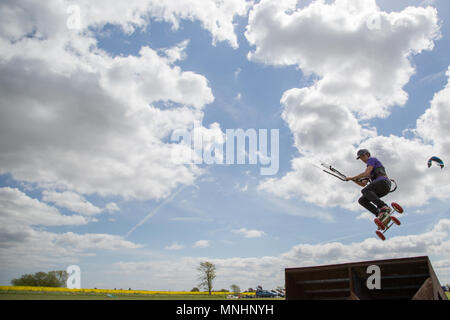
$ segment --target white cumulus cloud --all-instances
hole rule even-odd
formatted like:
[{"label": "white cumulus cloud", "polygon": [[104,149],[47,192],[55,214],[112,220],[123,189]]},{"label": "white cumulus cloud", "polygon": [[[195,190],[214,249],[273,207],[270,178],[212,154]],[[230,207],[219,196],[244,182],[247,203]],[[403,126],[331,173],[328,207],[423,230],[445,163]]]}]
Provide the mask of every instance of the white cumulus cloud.
[{"label": "white cumulus cloud", "polygon": [[242,235],[246,238],[259,238],[265,235],[266,234],[264,231],[253,229],[242,228],[238,229],[232,230],[232,232],[237,234]]},{"label": "white cumulus cloud", "polygon": [[89,215],[95,215],[100,213],[104,210],[98,207],[97,207],[88,201],[83,197],[75,193],[69,191],[61,192],[43,190],[43,201],[48,202],[54,203],[56,206],[66,208],[74,212]]},{"label": "white cumulus cloud", "polygon": [[210,241],[208,240],[199,240],[194,243],[193,248],[206,248],[210,246]]},{"label": "white cumulus cloud", "polygon": [[[217,39],[233,41],[230,34],[221,34],[227,20],[244,13],[250,3],[238,1],[217,5],[213,2],[194,2],[188,9],[187,2],[175,7],[175,2],[134,1],[113,6],[100,2],[79,2],[83,30],[72,30],[67,27],[69,1],[53,1],[42,3],[35,1],[5,1],[0,6],[0,20],[10,22],[0,33],[0,93],[1,97],[0,106],[0,174],[10,173],[16,180],[35,183],[46,189],[60,189],[79,194],[118,195],[125,198],[158,199],[166,197],[180,185],[191,185],[202,172],[198,167],[174,163],[168,160],[178,145],[166,142],[173,130],[201,127],[204,107],[215,100],[206,78],[191,71],[184,71],[173,63],[185,56],[186,41],[164,50],[165,54],[159,54],[158,50],[147,46],[141,48],[138,55],[113,57],[98,48],[94,32],[81,32],[89,27],[100,27],[109,23],[119,25],[129,32],[148,25],[148,17],[158,17],[175,23],[180,19],[202,19],[213,12],[222,25],[216,32]],[[158,103],[166,104],[170,107],[159,108]]]},{"label": "white cumulus cloud", "polygon": [[[382,12],[374,0],[353,1],[339,0],[330,2],[314,1],[303,7],[297,7],[297,1],[272,2],[263,0],[250,11],[246,37],[254,48],[248,55],[250,60],[272,65],[296,65],[306,74],[314,75],[317,79],[308,87],[288,89],[281,98],[282,118],[287,124],[294,138],[294,145],[302,156],[292,160],[291,171],[280,178],[265,179],[258,188],[284,198],[295,196],[323,207],[339,206],[354,210],[361,210],[356,201],[360,195],[357,186],[351,183],[342,183],[315,168],[310,163],[320,164],[320,160],[329,162],[345,174],[352,176],[364,171],[363,164],[355,161],[356,150],[363,147],[369,149],[372,155],[380,159],[386,168],[389,176],[398,182],[399,188],[394,195],[406,205],[424,205],[431,197],[447,198],[449,193],[442,176],[426,170],[426,159],[436,152],[446,155],[444,145],[448,146],[444,129],[448,116],[439,116],[448,105],[445,98],[447,89],[436,95],[432,102],[432,106],[418,122],[416,137],[409,139],[397,136],[380,136],[375,128],[368,125],[370,119],[388,117],[392,108],[404,105],[409,97],[403,88],[408,82],[415,71],[410,59],[414,55],[433,49],[435,41],[440,38],[439,21],[436,9],[432,7],[409,7],[397,12]],[[434,145],[423,141],[433,141]],[[408,165],[403,162],[409,158]]]}]

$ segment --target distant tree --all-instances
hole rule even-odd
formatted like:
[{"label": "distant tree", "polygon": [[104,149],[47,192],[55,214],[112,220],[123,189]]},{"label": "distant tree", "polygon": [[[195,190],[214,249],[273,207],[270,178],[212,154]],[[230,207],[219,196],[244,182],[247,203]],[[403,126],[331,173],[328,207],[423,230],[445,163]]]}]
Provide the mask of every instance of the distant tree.
[{"label": "distant tree", "polygon": [[65,287],[68,276],[67,271],[57,270],[59,271],[42,272],[38,272],[34,274],[27,274],[23,275],[19,278],[11,280],[11,284],[14,286],[31,286],[54,287]]},{"label": "distant tree", "polygon": [[256,291],[252,288],[248,288],[247,291],[248,292],[254,292]]},{"label": "distant tree", "polygon": [[217,292],[231,292],[229,290],[225,289],[221,289]]},{"label": "distant tree", "polygon": [[196,269],[198,270],[200,274],[199,278],[200,282],[199,286],[204,288],[208,290],[210,296],[211,294],[212,289],[213,285],[213,282],[216,276],[216,268],[214,264],[206,261],[199,264],[201,265]]},{"label": "distant tree", "polygon": [[238,285],[234,284],[230,286],[231,291],[234,293],[240,293],[241,291],[240,287]]},{"label": "distant tree", "polygon": [[50,276],[54,275],[58,281],[58,282],[60,285],[60,287],[66,287],[67,282],[69,275],[65,270],[56,270],[58,271],[53,271],[49,272]]},{"label": "distant tree", "polygon": [[191,288],[191,292],[199,292],[200,291],[199,288],[195,287],[192,289]]}]

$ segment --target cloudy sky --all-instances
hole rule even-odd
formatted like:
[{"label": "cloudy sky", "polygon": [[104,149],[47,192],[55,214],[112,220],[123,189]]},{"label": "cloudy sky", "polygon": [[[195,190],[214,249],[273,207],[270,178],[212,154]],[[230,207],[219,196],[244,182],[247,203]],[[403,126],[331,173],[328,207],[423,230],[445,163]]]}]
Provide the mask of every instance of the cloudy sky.
[{"label": "cloudy sky", "polygon": [[[334,0],[259,0],[130,0],[126,1],[48,0],[8,0],[0,2],[0,235],[0,285],[9,285],[11,280],[25,273],[65,269],[72,264],[80,266],[82,287],[147,289],[152,290],[188,290],[198,285],[196,267],[205,259],[217,265],[216,290],[236,284],[245,289],[259,285],[268,288],[284,285],[284,268],[389,258],[429,255],[441,283],[450,283],[450,180],[448,168],[427,167],[427,159],[434,155],[450,160],[450,3],[445,0]],[[357,204],[361,188],[324,174],[314,164],[325,160],[351,176],[364,171],[363,163],[354,159],[357,149],[365,147],[383,162],[390,177],[398,181],[398,190],[385,198],[402,204],[406,211],[400,218],[402,225],[389,230],[385,243],[376,238],[372,217]],[[235,161],[219,163],[228,146],[227,129],[258,133],[257,162],[249,162],[253,153],[244,148],[245,165]],[[175,137],[179,132],[191,134],[192,141],[203,140],[203,148],[189,161],[180,156],[197,148]],[[264,174],[270,163],[273,172]]]}]

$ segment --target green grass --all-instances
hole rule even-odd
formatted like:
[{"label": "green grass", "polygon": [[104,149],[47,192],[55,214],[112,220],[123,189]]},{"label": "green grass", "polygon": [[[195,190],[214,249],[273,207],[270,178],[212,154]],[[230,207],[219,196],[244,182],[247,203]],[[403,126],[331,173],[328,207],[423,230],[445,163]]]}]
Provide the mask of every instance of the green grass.
[{"label": "green grass", "polygon": [[[226,295],[178,295],[144,294],[140,295],[130,294],[126,294],[114,295],[114,297],[109,297],[105,294],[93,293],[59,293],[51,292],[53,293],[25,291],[0,291],[0,300],[228,300]],[[266,300],[266,299],[246,298],[243,300]],[[282,299],[272,299],[266,298],[269,300],[284,300]]]},{"label": "green grass", "polygon": [[448,298],[449,300],[450,298],[450,292],[446,292],[446,294]]}]

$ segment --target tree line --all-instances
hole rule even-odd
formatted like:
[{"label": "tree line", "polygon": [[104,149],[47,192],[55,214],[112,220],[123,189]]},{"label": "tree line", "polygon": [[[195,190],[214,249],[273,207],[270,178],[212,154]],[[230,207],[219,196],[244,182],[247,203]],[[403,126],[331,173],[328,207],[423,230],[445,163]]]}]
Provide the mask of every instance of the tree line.
[{"label": "tree line", "polygon": [[11,283],[14,286],[26,286],[49,287],[66,287],[66,283],[68,278],[68,273],[64,270],[55,270],[57,271],[43,272],[37,272],[33,274],[25,274],[18,278],[12,280]]}]

